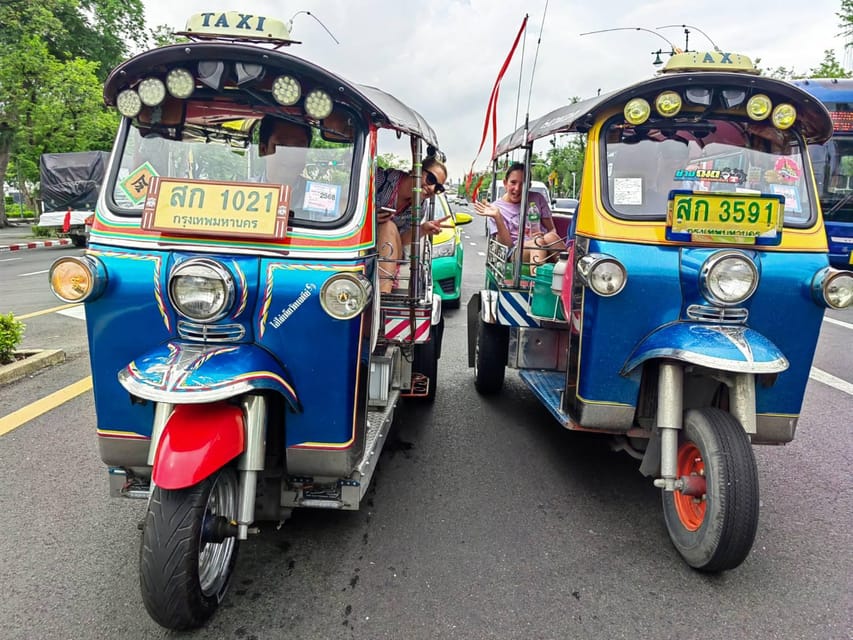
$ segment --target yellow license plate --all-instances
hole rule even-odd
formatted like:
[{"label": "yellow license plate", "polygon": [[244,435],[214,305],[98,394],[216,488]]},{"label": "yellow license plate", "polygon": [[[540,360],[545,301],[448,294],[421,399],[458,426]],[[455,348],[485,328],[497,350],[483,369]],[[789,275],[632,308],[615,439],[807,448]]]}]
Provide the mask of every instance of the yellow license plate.
[{"label": "yellow license plate", "polygon": [[255,183],[217,182],[153,177],[145,198],[142,225],[146,229],[204,235],[239,236],[262,238],[284,238],[286,233],[290,194],[290,186]]},{"label": "yellow license plate", "polygon": [[692,241],[727,242],[752,244],[757,243],[777,243],[781,238],[785,199],[781,196],[768,194],[700,193],[683,193],[673,192],[668,211],[668,225],[674,234],[689,234]]}]

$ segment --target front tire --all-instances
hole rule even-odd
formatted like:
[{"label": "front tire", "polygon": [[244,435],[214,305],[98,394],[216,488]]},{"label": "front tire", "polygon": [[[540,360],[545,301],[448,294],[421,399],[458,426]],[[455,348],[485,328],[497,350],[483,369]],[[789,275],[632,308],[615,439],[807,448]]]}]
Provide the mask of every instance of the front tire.
[{"label": "front tire", "polygon": [[706,485],[704,497],[695,497],[683,494],[679,491],[662,493],[664,519],[673,545],[691,567],[707,572],[719,572],[735,568],[745,560],[751,549],[757,529],[759,506],[759,489],[757,469],[749,438],[736,418],[724,411],[712,407],[687,411],[679,438],[678,465],[678,476],[704,475]]},{"label": "front tire", "polygon": [[509,336],[508,327],[498,324],[485,323],[480,317],[476,336],[474,366],[475,370],[475,386],[478,392],[484,395],[490,395],[497,394],[502,388],[505,375],[505,369],[507,360]]},{"label": "front tire", "polygon": [[234,537],[226,537],[220,542],[209,541],[218,516],[222,516],[230,522],[237,519],[238,481],[233,469],[224,469],[194,486],[179,490],[167,490],[155,487],[150,500],[143,531],[140,555],[140,582],[143,601],[148,612],[157,623],[169,629],[184,630],[200,627],[212,616],[226,592],[236,560],[239,541]]}]

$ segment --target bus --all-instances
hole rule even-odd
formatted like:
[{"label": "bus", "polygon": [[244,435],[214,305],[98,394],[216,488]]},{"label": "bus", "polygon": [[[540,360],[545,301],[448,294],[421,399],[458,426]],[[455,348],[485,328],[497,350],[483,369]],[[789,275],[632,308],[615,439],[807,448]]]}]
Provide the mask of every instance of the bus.
[{"label": "bus", "polygon": [[853,79],[831,78],[813,78],[792,81],[794,84],[812,94],[824,104],[830,113],[833,124],[833,137],[823,145],[809,145],[809,151],[812,162],[828,240],[830,264],[840,268],[848,268],[853,262],[853,167]]}]

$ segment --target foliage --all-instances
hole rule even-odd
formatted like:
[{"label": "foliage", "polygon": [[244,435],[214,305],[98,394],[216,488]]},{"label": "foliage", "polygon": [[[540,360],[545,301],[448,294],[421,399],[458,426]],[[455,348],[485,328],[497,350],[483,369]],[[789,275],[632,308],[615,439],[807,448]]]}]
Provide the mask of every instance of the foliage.
[{"label": "foliage", "polygon": [[14,361],[13,352],[19,345],[23,337],[25,326],[22,322],[14,318],[14,314],[10,313],[6,315],[0,314],[0,364],[8,364]]},{"label": "foliage", "polygon": [[149,36],[144,27],[144,8],[141,0],[3,0],[0,4],[0,108],[0,227],[6,226],[7,220],[2,188],[11,161],[18,186],[30,206],[35,200],[30,187],[38,182],[38,160],[42,153],[109,149],[119,119],[114,113],[106,111],[102,103],[101,86],[109,71],[127,56],[132,46],[143,46]]},{"label": "foliage", "polygon": [[377,155],[377,162],[378,166],[384,169],[391,168],[407,170],[411,167],[411,162],[404,159],[392,153],[386,153]]},{"label": "foliage", "polygon": [[54,227],[41,227],[34,224],[31,228],[34,237],[52,237],[54,234]]},{"label": "foliage", "polygon": [[[785,67],[778,67],[772,70],[761,69],[762,74],[775,78],[786,80],[790,80],[802,78],[848,78],[853,77],[853,73],[845,69],[837,60],[835,52],[831,48],[824,51],[824,58],[821,64],[804,73],[798,72],[794,69],[789,69]],[[756,65],[761,61],[756,60]]]},{"label": "foliage", "polygon": [[[853,0],[841,0],[840,12],[835,15],[840,19],[839,27],[843,30],[840,34],[848,38],[853,35]],[[853,46],[853,39],[846,46],[848,47]]]}]

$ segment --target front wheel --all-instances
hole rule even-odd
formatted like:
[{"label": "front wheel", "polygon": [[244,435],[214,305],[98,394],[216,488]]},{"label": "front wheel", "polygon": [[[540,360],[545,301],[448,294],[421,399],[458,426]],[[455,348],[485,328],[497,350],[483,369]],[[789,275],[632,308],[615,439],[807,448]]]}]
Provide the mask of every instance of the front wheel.
[{"label": "front wheel", "polygon": [[140,582],[143,601],[151,617],[161,626],[175,630],[186,630],[202,626],[214,613],[225,593],[235,564],[238,548],[238,538],[221,535],[222,529],[237,518],[238,481],[233,469],[224,469],[190,488],[176,490],[154,489],[145,519],[140,554]]},{"label": "front wheel", "polygon": [[713,408],[686,411],[679,441],[677,465],[678,478],[693,476],[705,477],[705,495],[697,496],[664,491],[662,496],[664,517],[671,540],[678,551],[690,566],[706,572],[718,572],[735,568],[745,560],[753,544],[758,524],[759,498],[758,474],[752,448],[747,435],[737,419],[727,412]]},{"label": "front wheel", "polygon": [[505,368],[507,360],[509,335],[507,326],[485,323],[481,317],[478,321],[478,328],[476,338],[474,363],[475,371],[475,386],[478,392],[484,395],[490,395],[498,393],[502,388],[505,375]]}]

